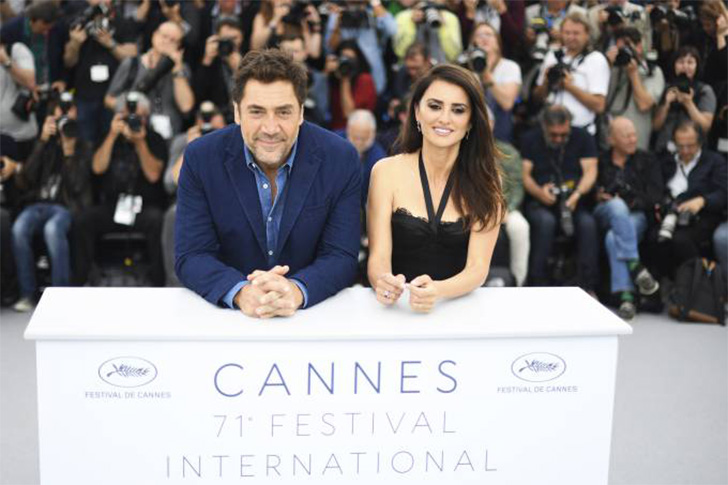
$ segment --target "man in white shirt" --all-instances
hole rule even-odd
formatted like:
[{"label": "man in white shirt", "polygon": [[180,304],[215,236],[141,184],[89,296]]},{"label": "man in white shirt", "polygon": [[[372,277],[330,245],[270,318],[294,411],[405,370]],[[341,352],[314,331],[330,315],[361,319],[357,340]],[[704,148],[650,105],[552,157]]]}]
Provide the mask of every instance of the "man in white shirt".
[{"label": "man in white shirt", "polygon": [[592,135],[596,134],[595,116],[604,112],[609,84],[610,70],[609,64],[602,53],[589,50],[590,27],[586,17],[579,13],[572,13],[565,18],[561,25],[561,33],[563,49],[549,52],[542,64],[533,94],[538,99],[545,100],[550,104],[564,105],[573,115],[573,126],[586,129]]}]

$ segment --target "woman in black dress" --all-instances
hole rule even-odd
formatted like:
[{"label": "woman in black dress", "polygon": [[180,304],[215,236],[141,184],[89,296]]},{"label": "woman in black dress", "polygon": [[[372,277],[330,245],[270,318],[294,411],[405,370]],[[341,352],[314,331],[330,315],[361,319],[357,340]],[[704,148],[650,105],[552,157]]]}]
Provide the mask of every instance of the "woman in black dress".
[{"label": "woman in black dress", "polygon": [[367,274],[381,304],[390,305],[398,300],[407,285],[410,291],[410,306],[417,312],[429,312],[438,299],[452,298],[466,294],[483,284],[488,274],[491,258],[505,210],[493,136],[489,126],[483,93],[478,79],[469,71],[453,65],[441,65],[434,68],[415,85],[407,119],[399,140],[402,154],[377,162],[372,171],[367,215],[370,250]]}]

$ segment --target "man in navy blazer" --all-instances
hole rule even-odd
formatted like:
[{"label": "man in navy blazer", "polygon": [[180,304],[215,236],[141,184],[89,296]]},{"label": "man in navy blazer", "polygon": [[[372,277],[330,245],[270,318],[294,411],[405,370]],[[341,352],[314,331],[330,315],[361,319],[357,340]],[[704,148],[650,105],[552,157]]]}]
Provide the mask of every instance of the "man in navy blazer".
[{"label": "man in navy blazer", "polygon": [[269,50],[248,52],[236,74],[232,95],[236,123],[192,142],[186,150],[179,180],[177,217],[175,231],[175,270],[182,283],[214,304],[240,309],[247,315],[261,318],[292,315],[298,308],[312,306],[351,284],[356,276],[360,236],[359,207],[361,175],[356,149],[344,139],[303,120],[303,103],[306,98],[306,70],[281,51]]}]

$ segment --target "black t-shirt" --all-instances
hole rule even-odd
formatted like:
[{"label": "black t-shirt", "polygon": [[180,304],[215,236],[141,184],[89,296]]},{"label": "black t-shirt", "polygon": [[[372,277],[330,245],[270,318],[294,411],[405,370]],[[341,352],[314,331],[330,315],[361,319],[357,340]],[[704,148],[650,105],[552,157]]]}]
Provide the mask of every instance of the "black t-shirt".
[{"label": "black t-shirt", "polygon": [[[142,195],[144,207],[152,206],[164,207],[165,195],[161,179],[154,184],[150,183],[144,175],[139,158],[133,145],[120,135],[113,146],[109,166],[106,172],[102,175],[101,184],[101,201],[106,205],[115,206],[120,193]],[[151,153],[164,164],[168,157],[167,147],[162,137],[148,127],[146,141]]]},{"label": "black t-shirt", "polygon": [[573,181],[577,184],[583,173],[580,162],[581,158],[594,158],[598,156],[596,145],[593,136],[583,129],[572,127],[569,139],[564,150],[563,160],[559,163],[560,151],[547,147],[541,127],[537,127],[526,134],[521,141],[522,151],[522,158],[533,163],[532,177],[540,186],[550,182],[557,182],[557,166],[560,167],[563,182]]},{"label": "black t-shirt", "polygon": [[[87,39],[81,46],[78,61],[73,71],[73,83],[76,89],[77,98],[85,100],[93,100],[102,101],[107,91],[112,78],[119,65],[119,61],[114,56],[110,50],[100,44],[93,36],[89,35]],[[113,39],[119,44],[135,42],[139,28],[138,24],[132,20],[116,17],[111,22]],[[94,75],[97,80],[92,80],[92,69],[95,69]],[[105,70],[107,75],[103,76]]]}]

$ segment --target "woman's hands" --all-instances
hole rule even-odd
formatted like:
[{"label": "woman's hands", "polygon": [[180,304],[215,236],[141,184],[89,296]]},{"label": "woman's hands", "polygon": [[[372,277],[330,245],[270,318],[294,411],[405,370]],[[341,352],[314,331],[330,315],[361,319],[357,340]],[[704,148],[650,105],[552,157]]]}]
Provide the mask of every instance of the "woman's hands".
[{"label": "woman's hands", "polygon": [[409,304],[413,311],[420,313],[427,313],[431,311],[439,297],[439,295],[436,284],[428,275],[422,275],[415,278],[408,284],[406,284],[404,275],[393,276],[390,272],[380,276],[374,285],[377,301],[386,306],[390,306],[399,300],[405,288],[408,287],[410,292]]}]

